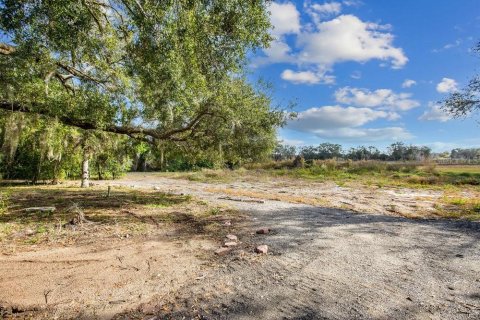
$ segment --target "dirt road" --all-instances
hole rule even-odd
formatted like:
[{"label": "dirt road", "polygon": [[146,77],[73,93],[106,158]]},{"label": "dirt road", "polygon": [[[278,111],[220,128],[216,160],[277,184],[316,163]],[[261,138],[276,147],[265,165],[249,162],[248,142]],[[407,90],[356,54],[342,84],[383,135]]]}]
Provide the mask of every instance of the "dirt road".
[{"label": "dirt road", "polygon": [[[177,318],[232,319],[480,319],[480,225],[475,223],[434,220],[414,220],[371,210],[373,214],[362,214],[336,209],[297,204],[286,201],[244,202],[220,200],[222,189],[247,189],[293,196],[306,190],[327,194],[336,190],[347,203],[354,197],[360,203],[367,199],[375,206],[397,199],[392,205],[405,205],[398,200],[415,201],[414,211],[430,205],[440,193],[397,189],[373,193],[367,190],[349,190],[327,185],[306,186],[302,189],[280,185],[260,183],[216,184],[212,190],[212,185],[140,175],[131,175],[119,183],[135,187],[153,187],[174,192],[190,193],[200,197],[238,207],[249,215],[237,235],[242,243],[231,255],[218,258],[219,266],[208,271],[202,279],[183,286],[171,300],[154,299],[136,310],[117,318],[135,317],[149,319]],[[269,245],[269,255],[260,256],[253,253],[254,246],[264,244]],[[259,236],[253,232],[260,227],[272,228],[272,233]],[[236,197],[247,201],[247,197]]]},{"label": "dirt road", "polygon": [[[155,174],[130,174],[121,180],[95,182],[100,189],[112,184],[112,194],[125,187],[180,194],[190,194],[215,206],[237,208],[246,218],[222,226],[221,234],[232,233],[238,236],[239,244],[227,255],[217,256],[212,253],[224,244],[222,240],[203,237],[197,234],[180,237],[173,230],[160,228],[147,238],[123,238],[89,246],[53,247],[33,247],[29,250],[0,256],[0,316],[3,302],[11,306],[17,303],[43,319],[65,319],[74,314],[76,319],[384,319],[480,319],[480,223],[461,221],[410,219],[405,217],[427,216],[442,195],[441,191],[360,187],[356,188],[341,187],[331,183],[305,183],[283,180],[256,181],[252,179],[230,183],[211,184],[166,178]],[[255,246],[266,244],[270,250],[266,256],[254,253]],[[255,234],[256,230],[263,227],[272,229],[268,234]],[[16,319],[24,314],[11,308]]]}]

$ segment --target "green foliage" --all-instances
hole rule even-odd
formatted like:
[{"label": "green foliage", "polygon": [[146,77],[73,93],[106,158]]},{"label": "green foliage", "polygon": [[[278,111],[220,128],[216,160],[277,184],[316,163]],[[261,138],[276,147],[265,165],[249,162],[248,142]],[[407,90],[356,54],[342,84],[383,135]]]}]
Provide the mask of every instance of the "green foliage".
[{"label": "green foliage", "polygon": [[[113,178],[117,177],[130,168],[131,163],[128,153],[127,139],[114,135],[101,132],[92,132],[86,135],[78,130],[65,126],[60,123],[40,118],[24,117],[20,119],[15,114],[9,114],[4,118],[4,125],[0,139],[5,156],[0,159],[0,167],[4,178],[15,179],[28,179],[35,183],[41,180],[50,180],[54,182],[66,178],[78,178],[80,174],[80,168],[82,157],[82,147],[89,148],[94,165],[92,172],[102,178]],[[12,136],[9,132],[9,122],[14,122],[18,124],[21,120],[23,129]]]},{"label": "green foliage", "polygon": [[[0,31],[5,35],[6,43],[0,43],[0,106],[6,110],[22,111],[47,118],[26,117],[27,123],[16,131],[33,128],[33,132],[23,134],[16,157],[1,160],[9,176],[24,176],[30,173],[35,179],[72,174],[70,164],[79,164],[78,151],[75,143],[62,144],[69,133],[82,137],[85,133],[57,125],[64,133],[50,133],[30,121],[52,121],[87,130],[95,130],[93,136],[101,131],[124,134],[143,143],[122,142],[129,151],[120,153],[120,146],[107,145],[108,152],[102,152],[104,140],[86,147],[94,150],[92,172],[100,176],[116,176],[128,167],[127,153],[134,159],[133,168],[190,169],[199,166],[211,167],[236,166],[246,161],[257,161],[268,156],[275,146],[276,128],[284,124],[286,113],[271,107],[270,98],[262,86],[249,84],[244,74],[247,53],[258,48],[266,47],[271,39],[268,33],[270,23],[265,0],[245,1],[239,0],[203,1],[180,0],[174,1],[111,0],[107,2],[90,0],[68,1],[0,0]],[[42,142],[46,142],[62,156],[72,155],[70,160],[46,161]],[[3,140],[5,146],[14,141],[7,137]],[[33,143],[33,150],[28,150],[27,143]]]}]

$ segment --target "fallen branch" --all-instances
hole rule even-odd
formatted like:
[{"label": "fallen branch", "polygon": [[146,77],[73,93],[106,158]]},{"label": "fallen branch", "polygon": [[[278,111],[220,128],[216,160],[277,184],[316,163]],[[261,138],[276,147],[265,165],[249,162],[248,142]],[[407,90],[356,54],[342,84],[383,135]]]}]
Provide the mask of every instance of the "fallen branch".
[{"label": "fallen branch", "polygon": [[234,198],[227,196],[223,197],[219,197],[218,199],[225,200],[241,202],[257,203],[261,203],[262,204],[266,202],[263,200],[244,199],[238,198]]},{"label": "fallen branch", "polygon": [[57,209],[54,207],[30,207],[23,210],[26,212],[53,212]]}]

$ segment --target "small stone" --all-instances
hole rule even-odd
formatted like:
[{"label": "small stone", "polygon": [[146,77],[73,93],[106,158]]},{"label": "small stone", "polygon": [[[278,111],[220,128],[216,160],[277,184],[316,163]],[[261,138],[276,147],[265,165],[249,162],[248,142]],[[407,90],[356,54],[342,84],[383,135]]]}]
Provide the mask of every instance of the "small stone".
[{"label": "small stone", "polygon": [[215,252],[216,255],[222,256],[228,254],[231,250],[231,248],[223,247],[218,249]]},{"label": "small stone", "polygon": [[268,246],[266,245],[259,245],[261,246],[257,246],[255,250],[256,253],[265,254],[267,254],[268,250]]},{"label": "small stone", "polygon": [[237,243],[232,241],[230,242],[226,242],[224,243],[224,247],[232,247],[237,245]]},{"label": "small stone", "polygon": [[455,256],[459,258],[463,258],[465,256],[462,254],[456,254]]},{"label": "small stone", "polygon": [[225,226],[231,226],[231,222],[230,221],[226,221],[222,224]]},{"label": "small stone", "polygon": [[446,287],[450,290],[455,290],[453,286],[448,286]]},{"label": "small stone", "polygon": [[156,186],[155,185],[154,190],[160,190],[160,187]]},{"label": "small stone", "polygon": [[269,228],[262,228],[258,230],[255,232],[258,234],[267,234],[271,231],[270,230]]},{"label": "small stone", "polygon": [[36,232],[31,229],[26,229],[24,232],[25,235],[28,236],[34,235]]},{"label": "small stone", "polygon": [[228,234],[227,236],[226,234],[226,238],[233,241],[237,241],[238,240],[237,236],[232,234]]}]

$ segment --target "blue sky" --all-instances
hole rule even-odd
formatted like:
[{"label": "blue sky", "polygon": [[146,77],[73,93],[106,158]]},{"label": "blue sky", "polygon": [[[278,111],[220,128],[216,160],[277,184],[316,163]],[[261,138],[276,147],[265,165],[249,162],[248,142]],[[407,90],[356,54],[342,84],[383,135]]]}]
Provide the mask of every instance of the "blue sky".
[{"label": "blue sky", "polygon": [[380,1],[366,0],[320,1],[306,0],[302,1],[274,1],[269,8],[274,29],[270,32],[276,39],[269,49],[258,52],[251,60],[252,80],[262,78],[274,84],[274,102],[286,105],[293,100],[296,104],[295,109],[299,114],[298,118],[279,131],[278,135],[285,143],[297,145],[315,145],[325,141],[340,143],[347,147],[361,145],[374,145],[381,148],[399,140],[414,144],[428,145],[436,151],[442,151],[457,147],[480,147],[480,126],[477,122],[480,118],[452,119],[439,109],[436,102],[455,90],[462,88],[475,73],[479,72],[480,60],[470,49],[480,40],[480,0],[424,0]]}]

